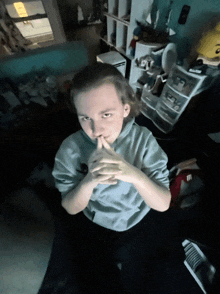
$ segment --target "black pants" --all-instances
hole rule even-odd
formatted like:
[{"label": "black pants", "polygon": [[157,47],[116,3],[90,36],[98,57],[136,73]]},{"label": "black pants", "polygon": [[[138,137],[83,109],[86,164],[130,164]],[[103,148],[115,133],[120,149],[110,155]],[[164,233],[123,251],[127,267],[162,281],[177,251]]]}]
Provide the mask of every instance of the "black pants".
[{"label": "black pants", "polygon": [[188,271],[183,263],[184,257],[184,252],[181,243],[182,241],[178,234],[178,230],[177,225],[170,210],[162,213],[151,210],[141,222],[129,230],[124,232],[115,232],[96,225],[86,218],[83,213],[73,216],[66,215],[56,226],[57,230],[48,269],[39,294],[60,293],[129,293],[140,294],[144,293],[169,294],[173,293],[184,294],[198,294],[202,293],[198,286]]}]

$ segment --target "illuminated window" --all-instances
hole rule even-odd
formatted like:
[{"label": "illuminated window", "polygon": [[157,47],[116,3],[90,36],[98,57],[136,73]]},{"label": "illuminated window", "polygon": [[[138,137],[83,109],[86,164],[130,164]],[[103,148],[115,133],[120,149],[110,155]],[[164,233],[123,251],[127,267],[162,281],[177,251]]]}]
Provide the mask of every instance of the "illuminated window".
[{"label": "illuminated window", "polygon": [[25,8],[25,5],[21,2],[17,2],[13,4],[20,18],[21,17],[26,17],[28,16],[27,12]]},{"label": "illuminated window", "polygon": [[48,18],[42,3],[42,1],[30,1],[25,3],[21,2],[15,2],[12,4],[5,5],[10,16],[24,37],[31,40],[33,43],[37,43],[49,41],[54,40],[52,29]]}]

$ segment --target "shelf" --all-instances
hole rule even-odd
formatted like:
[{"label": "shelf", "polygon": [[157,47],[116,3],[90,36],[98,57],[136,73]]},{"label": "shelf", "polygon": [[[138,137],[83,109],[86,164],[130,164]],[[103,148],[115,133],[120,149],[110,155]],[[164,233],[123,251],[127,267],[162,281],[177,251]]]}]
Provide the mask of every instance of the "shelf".
[{"label": "shelf", "polygon": [[166,82],[166,85],[174,92],[180,96],[181,96],[189,100],[191,99],[191,96],[187,96],[178,91],[170,85],[168,84],[170,83]]},{"label": "shelf", "polygon": [[[101,39],[103,40],[121,54],[128,59],[128,64],[127,77],[129,81],[129,84],[136,88],[136,90],[142,89],[144,87],[138,84],[134,84],[142,74],[141,74],[145,69],[138,70],[133,68],[134,64],[134,58],[139,56],[132,56],[131,53],[130,43],[133,38],[133,32],[137,25],[136,21],[142,19],[144,11],[150,9],[151,5],[149,1],[143,0],[108,0],[108,11],[103,13],[106,17],[107,29],[107,39]],[[140,54],[140,57],[159,46],[152,44],[149,49],[145,53],[146,46],[143,45],[143,54]]]},{"label": "shelf", "polygon": [[[131,66],[129,81],[130,84],[138,80],[143,76],[146,75],[148,78],[149,74],[146,70],[145,68],[138,66],[136,60],[142,58],[143,56],[150,55],[152,51],[156,49],[161,47],[161,44],[157,43],[147,43],[143,41],[140,41],[136,43],[136,47],[134,60],[132,61]],[[139,66],[141,64],[140,62]]]},{"label": "shelf", "polygon": [[155,112],[156,112],[159,117],[171,125],[172,125],[176,122],[175,121],[171,121],[171,119],[164,117],[162,113],[161,113],[156,110]]},{"label": "shelf", "polygon": [[[153,105],[148,105],[147,102],[146,102],[142,100],[141,101],[142,103],[145,107],[145,109],[149,109],[155,111],[155,107],[151,106]],[[142,107],[142,109],[143,109],[143,108]]]},{"label": "shelf", "polygon": [[148,106],[155,109],[156,106],[160,98],[159,97],[154,95],[149,92],[148,94],[150,95],[148,95],[143,96],[142,94],[141,101],[144,103]]},{"label": "shelf", "polygon": [[145,68],[137,67],[139,66],[134,66],[134,68],[144,71],[146,71],[146,69]]},{"label": "shelf", "polygon": [[134,58],[130,55],[126,55],[125,49],[124,49],[121,47],[117,47],[110,42],[107,41],[107,36],[103,37],[105,38],[101,37],[99,38],[102,40],[110,46],[115,48],[116,50],[117,51],[125,56],[129,59],[131,60]]},{"label": "shelf", "polygon": [[[188,104],[191,98],[189,98],[183,95],[179,94],[180,93],[173,90],[173,89],[166,84],[163,89],[161,96],[161,101],[166,107],[170,109],[174,112],[179,114],[182,113]],[[180,108],[178,109],[174,109],[178,107]],[[169,102],[170,100],[170,104]],[[174,105],[171,105],[172,104]]]},{"label": "shelf", "polygon": [[125,56],[126,56],[126,50],[125,52],[126,47],[125,49],[121,47],[116,47],[116,49],[117,51]]},{"label": "shelf", "polygon": [[175,65],[171,70],[167,81],[167,85],[174,91],[180,95],[188,98],[189,99],[194,96],[198,94],[201,91],[202,85],[204,81],[207,77],[206,75],[200,75],[191,73],[187,71],[182,67]]},{"label": "shelf", "polygon": [[113,14],[109,13],[104,13],[105,16],[110,17],[115,20],[122,23],[127,26],[131,25],[130,24],[130,22],[126,21],[123,19],[118,17]]},{"label": "shelf", "polygon": [[173,128],[173,125],[172,125],[168,122],[162,117],[157,113],[156,112],[156,116],[155,116],[153,121],[152,121],[157,128],[163,132],[166,133],[170,132]]},{"label": "shelf", "polygon": [[104,37],[100,37],[100,39],[107,43],[108,45],[113,46],[110,42],[107,41],[107,36],[105,35]]},{"label": "shelf", "polygon": [[152,121],[157,128],[161,130],[161,131],[166,133],[172,130],[173,126],[172,122],[166,119],[159,113],[155,111],[155,108],[151,107],[144,103],[145,107],[142,107],[141,112],[141,113]]},{"label": "shelf", "polygon": [[163,104],[172,111],[178,114],[182,113],[181,112],[181,109],[178,111],[173,108],[167,104],[165,100],[162,100],[162,104]]},{"label": "shelf", "polygon": [[155,109],[151,107],[149,107],[144,103],[142,104],[144,104],[142,108],[141,109],[141,113],[148,118],[152,120],[154,116],[155,112]]},{"label": "shelf", "polygon": [[131,60],[133,60],[135,58],[129,54],[130,55],[125,55]]},{"label": "shelf", "polygon": [[174,123],[177,121],[181,113],[177,113],[167,108],[165,104],[161,103],[158,103],[155,108],[156,112],[160,114],[160,116],[161,116],[167,121],[173,124]]},{"label": "shelf", "polygon": [[[148,114],[150,113],[147,113],[145,109],[141,109],[141,113],[149,119],[152,119],[153,114],[155,113],[155,109],[151,109],[152,111],[151,115]],[[148,110],[149,110],[149,109],[148,108]]]},{"label": "shelf", "polygon": [[134,83],[131,85],[137,88],[143,89],[144,85],[143,85],[138,82]]},{"label": "shelf", "polygon": [[122,53],[126,55],[127,38],[128,31],[127,26],[126,26],[121,23],[117,23],[117,29],[116,40],[116,44],[117,50],[122,50]]}]

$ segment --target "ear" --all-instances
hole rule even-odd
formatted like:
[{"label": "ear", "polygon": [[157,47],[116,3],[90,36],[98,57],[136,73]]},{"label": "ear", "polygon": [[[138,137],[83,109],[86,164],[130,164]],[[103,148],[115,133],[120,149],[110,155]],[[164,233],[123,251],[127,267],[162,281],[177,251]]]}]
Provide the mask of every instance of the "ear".
[{"label": "ear", "polygon": [[129,115],[130,111],[131,108],[129,104],[127,103],[128,104],[124,104],[124,118],[125,118]]}]

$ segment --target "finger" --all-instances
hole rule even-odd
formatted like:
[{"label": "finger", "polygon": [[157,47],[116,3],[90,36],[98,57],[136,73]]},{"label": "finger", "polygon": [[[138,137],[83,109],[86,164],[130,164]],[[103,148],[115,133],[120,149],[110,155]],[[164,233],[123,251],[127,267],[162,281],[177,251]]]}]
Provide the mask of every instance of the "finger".
[{"label": "finger", "polygon": [[[97,141],[97,148],[91,155],[88,161],[88,162],[91,166],[92,163],[97,161],[105,155],[103,154],[105,151],[106,155],[108,153],[100,146],[102,145],[98,143],[98,139]],[[99,148],[98,145],[102,148],[101,149],[97,149]]]},{"label": "finger", "polygon": [[99,181],[99,182],[108,180],[113,178],[115,176],[111,175],[106,175],[96,174],[92,174],[92,175],[94,179]]},{"label": "finger", "polygon": [[113,152],[113,150],[109,144],[104,138],[103,136],[100,137],[103,147],[108,150],[112,150]]},{"label": "finger", "polygon": [[97,140],[97,150],[98,150],[102,149],[102,145],[103,145],[100,137],[98,137]]},{"label": "finger", "polygon": [[98,163],[100,164],[95,163],[90,166],[90,171],[93,172],[100,170],[105,170],[103,169],[108,170],[108,169],[111,170],[120,171],[120,169],[118,164],[114,164],[110,163],[109,164],[103,163]]},{"label": "finger", "polygon": [[89,171],[92,173],[104,174],[109,175],[113,175],[121,173],[121,170],[116,166],[112,167],[97,167],[94,169]]},{"label": "finger", "polygon": [[98,182],[100,183],[108,181],[117,181],[117,178],[116,180],[114,175],[106,175],[96,174],[92,174],[93,179],[94,179]]},{"label": "finger", "polygon": [[107,184],[110,185],[116,185],[118,181],[114,179],[115,180],[112,179],[108,179],[110,180],[107,180],[99,183],[105,185]]},{"label": "finger", "polygon": [[109,149],[109,151],[103,148],[104,149],[98,150],[96,150],[96,151],[91,157],[89,161],[90,163],[99,162],[111,162],[109,163],[113,162],[117,163],[117,159],[118,160],[115,156],[116,156],[116,153],[114,151],[110,151]]},{"label": "finger", "polygon": [[97,177],[96,180],[99,184],[107,184],[112,185],[117,184],[118,180],[114,178],[116,177],[112,176],[109,177],[109,175],[107,176],[105,175],[101,175]]},{"label": "finger", "polygon": [[103,149],[99,150],[96,150],[95,153],[93,153],[89,160],[89,164],[91,168],[92,164],[97,163],[95,164],[99,164],[100,160],[101,160],[107,156],[109,156],[109,154]]},{"label": "finger", "polygon": [[100,160],[92,162],[89,166],[89,169],[92,171],[99,170],[97,169],[104,168],[118,168],[119,170],[119,163],[116,161],[112,162],[112,160],[109,160],[111,162],[105,162],[108,161],[108,159],[100,159]]},{"label": "finger", "polygon": [[112,164],[114,165],[108,165],[104,164],[96,165],[94,164],[89,170],[90,173],[95,174],[107,174],[112,175],[119,174],[121,171],[118,165]]},{"label": "finger", "polygon": [[105,167],[111,166],[110,167],[114,166],[118,166],[119,169],[120,165],[120,161],[116,158],[106,158],[106,157],[104,158],[102,157],[98,159],[97,160],[92,162],[89,166],[90,170],[92,170],[96,168],[96,167],[100,168]]}]

